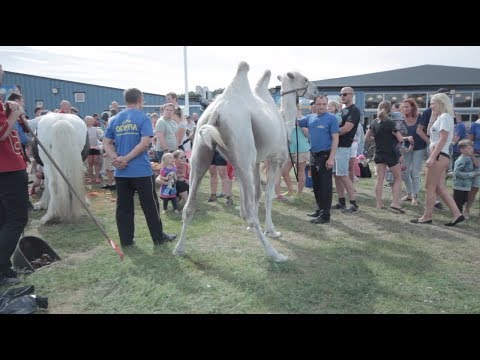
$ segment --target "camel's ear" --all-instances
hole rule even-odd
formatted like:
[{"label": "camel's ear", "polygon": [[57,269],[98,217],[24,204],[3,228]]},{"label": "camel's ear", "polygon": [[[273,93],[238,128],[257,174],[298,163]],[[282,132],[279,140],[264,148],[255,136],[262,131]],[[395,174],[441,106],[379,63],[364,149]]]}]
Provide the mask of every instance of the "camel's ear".
[{"label": "camel's ear", "polygon": [[292,72],[288,72],[287,75],[290,79],[294,79],[295,77],[293,73]]},{"label": "camel's ear", "polygon": [[278,75],[277,78],[279,81],[282,81],[282,76],[280,75]]}]

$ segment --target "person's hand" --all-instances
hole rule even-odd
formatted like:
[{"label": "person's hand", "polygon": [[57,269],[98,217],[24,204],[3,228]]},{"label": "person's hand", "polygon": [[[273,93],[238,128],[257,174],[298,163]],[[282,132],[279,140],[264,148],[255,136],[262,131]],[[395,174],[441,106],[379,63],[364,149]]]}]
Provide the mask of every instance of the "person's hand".
[{"label": "person's hand", "polygon": [[116,167],[118,169],[123,169],[127,167],[128,165],[128,163],[124,156],[117,156],[113,161],[112,165]]},{"label": "person's hand", "polygon": [[426,167],[429,168],[433,165],[435,160],[431,158],[429,158],[426,162]]},{"label": "person's hand", "polygon": [[329,170],[333,168],[334,164],[334,159],[329,158],[326,162],[326,169]]}]

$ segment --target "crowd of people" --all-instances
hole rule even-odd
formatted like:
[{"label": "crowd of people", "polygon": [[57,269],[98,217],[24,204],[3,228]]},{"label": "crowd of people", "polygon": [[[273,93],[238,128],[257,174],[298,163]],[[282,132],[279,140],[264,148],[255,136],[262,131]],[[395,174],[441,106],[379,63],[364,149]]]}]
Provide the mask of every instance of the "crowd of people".
[{"label": "crowd of people", "polygon": [[[305,167],[310,166],[316,208],[308,215],[312,224],[329,224],[333,208],[353,215],[360,209],[355,188],[357,156],[363,154],[364,142],[375,141],[375,172],[377,176],[374,193],[377,208],[404,213],[403,203],[418,205],[422,169],[425,174],[425,202],[422,216],[410,221],[415,224],[432,224],[434,209],[441,199],[451,211],[452,219],[445,226],[454,226],[468,218],[480,184],[480,120],[472,124],[468,131],[458,117],[456,122],[453,108],[446,89],[440,89],[430,100],[429,108],[421,114],[414,98],[405,99],[393,107],[389,101],[382,101],[378,106],[377,117],[367,130],[363,127],[360,110],[354,103],[354,88],[345,86],[340,92],[340,103],[328,99],[327,95],[318,95],[312,103],[311,113],[305,116],[298,112],[297,125],[290,135],[290,159],[284,164],[281,173],[289,192],[280,195],[281,177],[275,185],[278,200],[304,192],[306,177]],[[117,191],[116,222],[121,245],[125,248],[134,245],[134,194],[137,192],[153,243],[157,245],[174,240],[176,235],[165,232],[160,215],[168,210],[168,202],[172,203],[173,211],[179,213],[179,201],[186,203],[189,189],[189,164],[198,114],[184,117],[175,93],[168,93],[159,113],[146,114],[143,109],[144,95],[139,89],[131,88],[124,91],[125,110],[120,110],[116,100],[105,111],[84,117],[90,144],[90,148],[86,163],[86,183]],[[5,103],[0,103],[0,285],[19,283],[19,279],[10,260],[28,220],[29,195],[37,193],[42,185],[43,174],[41,166],[30,159],[28,127],[34,132],[41,118],[48,112],[40,107],[35,108],[35,119],[25,119],[24,102],[22,94],[12,94]],[[227,205],[232,205],[233,167],[216,150],[209,169],[211,194],[207,202],[213,202],[224,195]],[[390,206],[385,206],[383,200],[384,179],[389,173],[393,179],[391,184],[392,200]],[[79,114],[67,100],[63,100],[54,112]],[[298,170],[298,184],[295,192],[290,174],[294,164]],[[28,190],[27,162],[32,162],[30,169],[35,181]],[[446,188],[447,173],[453,175],[453,192]],[[337,204],[332,205],[334,185],[338,198]],[[406,194],[401,196],[401,181],[405,182]],[[222,191],[218,193],[218,175],[222,182]],[[158,172],[151,163],[161,163]],[[4,72],[0,64],[0,84]],[[160,198],[164,203],[160,213]],[[22,126],[26,121],[29,127]]]}]

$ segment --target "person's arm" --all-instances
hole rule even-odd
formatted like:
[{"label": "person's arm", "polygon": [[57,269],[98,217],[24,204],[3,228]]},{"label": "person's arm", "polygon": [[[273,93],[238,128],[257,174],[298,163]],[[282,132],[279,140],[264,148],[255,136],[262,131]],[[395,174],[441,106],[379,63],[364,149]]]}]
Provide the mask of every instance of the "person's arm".
[{"label": "person's arm", "polygon": [[0,138],[0,141],[3,141],[8,138],[8,137],[13,130],[16,122],[18,118],[22,115],[24,115],[24,111],[22,107],[18,104],[14,102],[8,101],[5,105],[5,111],[7,107],[7,106],[12,110],[8,116],[7,119],[5,126],[7,127],[5,131],[4,128],[0,128],[0,134],[2,134]]},{"label": "person's arm", "polygon": [[416,133],[428,146],[430,143],[430,138],[426,135],[425,130],[425,126],[422,124],[418,124],[416,131]]},{"label": "person's arm", "polygon": [[168,150],[168,147],[165,140],[164,133],[163,131],[158,131],[156,132],[157,140],[160,144],[160,148],[163,150]]},{"label": "person's arm", "polygon": [[183,144],[183,140],[186,130],[185,128],[181,127],[177,129],[176,135],[177,147]]},{"label": "person's arm", "polygon": [[143,137],[142,137],[140,142],[127,154],[123,156],[119,156],[114,160],[117,162],[124,162],[128,163],[130,161],[143,153],[148,149],[150,142],[150,136],[145,136]]},{"label": "person's arm", "polygon": [[367,132],[365,136],[365,142],[366,144],[369,140],[370,142],[370,139],[372,136],[373,131],[372,130],[370,127],[367,131]]},{"label": "person's arm", "polygon": [[106,137],[104,137],[102,141],[103,146],[105,154],[112,159],[116,158],[118,155],[113,144],[114,140]]},{"label": "person's arm", "polygon": [[339,137],[349,132],[353,129],[354,125],[352,122],[347,122],[343,125],[345,126],[340,127]]}]

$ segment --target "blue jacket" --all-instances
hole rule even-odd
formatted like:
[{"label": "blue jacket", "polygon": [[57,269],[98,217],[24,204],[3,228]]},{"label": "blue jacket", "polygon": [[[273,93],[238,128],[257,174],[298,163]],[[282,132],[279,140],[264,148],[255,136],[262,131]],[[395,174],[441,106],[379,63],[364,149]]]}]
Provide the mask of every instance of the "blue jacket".
[{"label": "blue jacket", "polygon": [[455,190],[470,191],[473,183],[473,179],[477,173],[473,171],[474,167],[473,166],[473,162],[471,158],[466,156],[460,155],[456,161],[455,160],[454,168],[453,187]]}]

